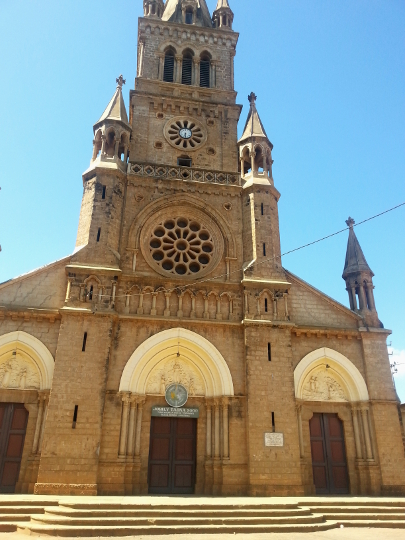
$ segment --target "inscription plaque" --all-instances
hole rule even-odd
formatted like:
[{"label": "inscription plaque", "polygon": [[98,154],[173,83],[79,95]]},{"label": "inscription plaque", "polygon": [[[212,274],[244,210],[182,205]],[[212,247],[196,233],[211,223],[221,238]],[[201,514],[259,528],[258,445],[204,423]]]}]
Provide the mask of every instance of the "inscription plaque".
[{"label": "inscription plaque", "polygon": [[199,409],[194,407],[188,407],[176,408],[160,406],[152,406],[152,417],[157,417],[180,418],[199,418]]},{"label": "inscription plaque", "polygon": [[266,433],[264,434],[265,446],[268,447],[283,447],[284,445],[284,438],[283,433],[275,433],[271,432],[273,433]]}]

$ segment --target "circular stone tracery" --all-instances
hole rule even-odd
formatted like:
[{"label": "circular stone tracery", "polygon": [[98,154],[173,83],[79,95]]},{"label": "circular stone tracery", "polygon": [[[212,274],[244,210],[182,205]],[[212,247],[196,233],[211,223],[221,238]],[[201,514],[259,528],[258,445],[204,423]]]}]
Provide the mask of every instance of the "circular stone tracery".
[{"label": "circular stone tracery", "polygon": [[201,222],[192,218],[180,217],[175,219],[165,219],[156,226],[152,228],[149,243],[150,253],[153,259],[164,271],[178,276],[193,275],[197,274],[209,267],[214,255],[214,240],[208,229]]}]

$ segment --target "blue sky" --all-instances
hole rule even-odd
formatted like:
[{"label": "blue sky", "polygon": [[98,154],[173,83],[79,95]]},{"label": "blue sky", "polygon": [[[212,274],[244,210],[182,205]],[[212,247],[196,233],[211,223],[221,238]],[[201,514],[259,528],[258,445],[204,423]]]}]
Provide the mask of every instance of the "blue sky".
[{"label": "blue sky", "polygon": [[[246,120],[248,94],[253,90],[258,96],[258,109],[274,147],[274,178],[282,197],[279,205],[282,248],[284,252],[342,228],[349,214],[358,221],[405,201],[405,1],[399,0],[229,0],[235,13],[234,29],[241,33],[235,63],[235,81],[239,102],[244,105],[241,124]],[[81,173],[88,167],[92,149],[92,126],[104,110],[115,89],[115,78],[122,72],[126,78],[125,98],[133,87],[136,70],[137,17],[142,14],[142,0],[64,0],[14,0],[0,5],[0,43],[3,54],[0,75],[0,189],[0,282],[69,254],[74,246],[82,193]],[[385,326],[394,331],[391,340],[397,359],[405,363],[405,242],[404,237],[405,207],[355,229],[364,252],[375,275],[375,296],[379,315]],[[342,275],[347,239],[347,233],[284,258],[285,267],[347,306],[348,302]],[[405,365],[396,377],[399,394],[405,402]],[[207,0],[212,11],[217,0]]]}]

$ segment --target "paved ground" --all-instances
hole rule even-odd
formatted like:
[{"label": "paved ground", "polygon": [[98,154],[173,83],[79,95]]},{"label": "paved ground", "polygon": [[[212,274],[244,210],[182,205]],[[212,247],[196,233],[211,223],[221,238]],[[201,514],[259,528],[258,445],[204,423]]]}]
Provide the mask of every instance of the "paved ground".
[{"label": "paved ground", "polygon": [[[314,533],[279,533],[259,534],[245,535],[247,534],[199,535],[185,535],[143,536],[120,538],[120,540],[236,540],[321,540],[404,540],[405,536],[405,529],[380,529],[346,528]],[[16,533],[0,533],[0,540],[25,540],[39,538],[50,540],[56,540],[52,537],[46,536],[29,536]],[[74,540],[89,540],[88,538],[84,539],[77,538]]]}]

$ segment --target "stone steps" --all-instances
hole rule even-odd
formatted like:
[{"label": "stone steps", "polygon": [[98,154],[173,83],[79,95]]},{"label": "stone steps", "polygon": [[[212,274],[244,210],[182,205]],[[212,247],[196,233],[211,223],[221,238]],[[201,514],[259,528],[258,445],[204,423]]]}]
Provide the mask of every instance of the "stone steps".
[{"label": "stone steps", "polygon": [[387,513],[387,514],[394,513],[403,513],[405,516],[405,506],[393,506],[389,507],[379,506],[353,506],[346,505],[342,506],[310,506],[310,511],[326,515],[332,513],[344,513],[348,512],[353,513],[380,513],[378,514]]},{"label": "stone steps", "polygon": [[158,509],[141,509],[137,508],[125,509],[95,509],[91,510],[79,509],[78,510],[61,506],[57,508],[46,508],[46,515],[53,515],[69,517],[86,518],[96,517],[115,518],[151,518],[156,517],[157,513],[160,518],[174,517],[179,518],[204,518],[211,517],[213,512],[217,518],[260,517],[275,517],[306,516],[311,515],[311,511],[307,508],[280,509],[266,508],[267,509],[259,508],[228,508],[226,509],[209,507],[196,509],[182,508],[170,508],[162,507]]},{"label": "stone steps", "polygon": [[221,533],[234,534],[247,534],[275,532],[285,533],[292,532],[312,532],[328,530],[339,526],[335,523],[331,522],[327,523],[301,524],[295,524],[251,525],[205,525],[196,527],[191,525],[159,526],[149,526],[145,527],[139,526],[97,527],[79,526],[81,528],[57,525],[31,525],[27,528],[18,528],[18,532],[27,533],[33,535],[45,535],[67,537],[94,537],[125,536],[152,535],[187,534],[217,534]]},{"label": "stone steps", "polygon": [[132,517],[118,518],[104,517],[92,518],[52,516],[48,515],[38,517],[34,515],[31,519],[31,523],[36,525],[40,524],[55,525],[65,525],[78,527],[97,526],[113,527],[114,526],[187,526],[198,527],[206,525],[233,525],[237,526],[246,525],[256,525],[318,523],[322,523],[325,521],[323,515],[310,514],[306,516],[299,515],[299,516],[292,515],[285,517],[269,517],[265,516],[249,517],[205,517],[197,518],[193,516],[187,517],[169,517],[163,518],[157,514],[153,517],[145,517],[141,515]]}]

